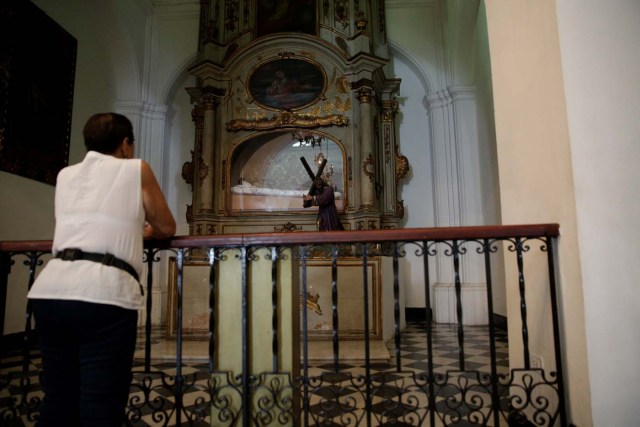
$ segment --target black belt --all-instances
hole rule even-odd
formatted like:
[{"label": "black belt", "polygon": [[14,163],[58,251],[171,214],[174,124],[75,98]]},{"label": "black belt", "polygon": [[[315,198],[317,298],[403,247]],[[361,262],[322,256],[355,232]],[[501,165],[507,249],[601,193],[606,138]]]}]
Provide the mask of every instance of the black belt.
[{"label": "black belt", "polygon": [[139,282],[139,278],[135,269],[125,261],[116,257],[111,254],[85,252],[76,248],[69,248],[57,253],[55,257],[66,261],[87,260],[118,268],[125,271],[135,278],[135,280]]}]

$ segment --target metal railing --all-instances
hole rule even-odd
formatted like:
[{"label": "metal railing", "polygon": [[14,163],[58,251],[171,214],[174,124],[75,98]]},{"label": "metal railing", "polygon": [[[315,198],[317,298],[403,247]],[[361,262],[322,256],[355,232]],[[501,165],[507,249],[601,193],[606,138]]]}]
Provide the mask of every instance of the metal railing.
[{"label": "metal railing", "polygon": [[[567,425],[563,379],[555,254],[559,226],[555,224],[438,228],[332,232],[296,232],[177,237],[167,241],[145,241],[146,285],[146,309],[144,351],[140,366],[136,367],[127,412],[128,425],[306,425],[456,425],[463,422],[475,425]],[[41,397],[38,377],[30,366],[34,344],[31,310],[27,303],[21,368],[0,371],[0,426],[22,417],[27,423],[36,420]],[[425,369],[407,370],[401,360],[406,353],[402,326],[402,278],[400,262],[409,255],[421,264],[424,299],[416,305],[424,307]],[[487,370],[470,369],[470,354],[463,300],[465,286],[463,268],[472,258],[484,268],[484,298],[487,308],[488,353]],[[432,285],[436,281],[433,269],[449,268],[455,295],[457,366],[440,369],[434,347]],[[196,264],[207,285],[201,297],[209,308],[204,330],[206,368],[186,373],[183,346],[186,335],[184,300],[194,291],[186,270]],[[176,352],[169,357],[176,370],[170,374],[152,368],[157,356],[153,353],[152,300],[154,265],[168,265],[170,280],[168,319]],[[392,368],[379,372],[371,359],[372,336],[376,335],[375,302],[371,264],[381,259],[392,297],[393,336],[389,343]],[[332,353],[320,374],[314,368],[310,352],[309,299],[313,302],[311,266],[321,259],[330,303],[325,315],[329,325],[326,336]],[[22,259],[29,273],[25,287],[29,288],[51,247],[51,241],[0,242],[0,320],[4,318],[10,273],[17,268],[16,260]],[[344,371],[341,350],[346,332],[339,321],[352,307],[340,306],[340,289],[358,285],[361,296],[361,329],[355,332],[363,344],[362,371]],[[509,320],[509,368],[497,367],[494,287],[503,285],[512,290],[507,305],[515,307]],[[344,281],[341,261],[353,260],[362,272],[355,284]],[[543,366],[532,348],[542,346],[552,355]],[[269,328],[268,346],[256,346],[256,333]],[[261,298],[256,288],[261,280],[270,288]],[[258,359],[267,358],[269,367],[255,371]],[[223,316],[228,310],[238,316],[238,325]],[[541,313],[548,314],[548,329],[540,319]],[[495,284],[496,270],[501,270],[505,275]],[[229,288],[238,294],[224,302]],[[263,310],[263,318],[255,317],[258,304]],[[237,274],[229,269],[233,262],[239,269]]]}]

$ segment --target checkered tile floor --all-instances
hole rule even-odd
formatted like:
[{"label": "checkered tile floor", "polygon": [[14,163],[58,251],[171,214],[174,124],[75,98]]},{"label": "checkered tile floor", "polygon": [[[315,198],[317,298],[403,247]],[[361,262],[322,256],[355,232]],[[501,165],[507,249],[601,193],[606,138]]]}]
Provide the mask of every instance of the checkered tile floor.
[{"label": "checkered tile floor", "polygon": [[[332,363],[309,367],[308,400],[308,413],[297,411],[298,422],[304,426],[305,418],[309,425],[335,426],[376,425],[396,426],[429,425],[433,420],[435,425],[494,425],[490,398],[491,386],[483,375],[491,372],[488,327],[464,327],[464,368],[461,370],[457,326],[437,324],[433,326],[432,357],[435,381],[427,383],[425,375],[428,370],[427,337],[425,323],[410,322],[402,333],[399,369],[394,342],[386,343],[392,358],[389,363],[378,363],[370,365],[368,382],[366,367],[355,364],[340,364],[337,371]],[[175,363],[153,363],[151,370],[154,374],[135,373],[130,396],[133,410],[128,414],[134,426],[175,425],[174,399],[171,390],[176,370]],[[0,400],[0,426],[23,426],[34,425],[34,420],[29,418],[28,406],[37,406],[42,393],[39,381],[40,358],[36,349],[32,354],[25,378],[31,388],[25,400],[20,394],[18,376],[5,385],[7,372],[21,372],[23,359],[19,353],[3,357],[0,365]],[[186,385],[183,400],[185,410],[180,416],[183,425],[212,425],[207,388],[209,377],[207,363],[185,363],[181,371]],[[497,373],[508,374],[508,350],[506,332],[495,331]],[[18,405],[25,403],[16,413],[12,413],[10,401],[13,397]],[[143,361],[135,360],[134,372],[143,370]],[[153,405],[161,405],[163,414],[153,413]],[[153,340],[160,340],[164,331],[154,332]],[[220,422],[216,421],[213,425],[231,425],[231,422]],[[370,401],[371,411],[366,411],[367,401]],[[428,407],[435,407],[437,411],[429,412]],[[9,414],[10,421],[2,421]],[[298,384],[302,392],[306,387]],[[506,418],[501,416],[505,426]],[[141,334],[140,345],[144,342]],[[430,406],[429,395],[433,399]],[[140,404],[145,401],[153,404]]]}]

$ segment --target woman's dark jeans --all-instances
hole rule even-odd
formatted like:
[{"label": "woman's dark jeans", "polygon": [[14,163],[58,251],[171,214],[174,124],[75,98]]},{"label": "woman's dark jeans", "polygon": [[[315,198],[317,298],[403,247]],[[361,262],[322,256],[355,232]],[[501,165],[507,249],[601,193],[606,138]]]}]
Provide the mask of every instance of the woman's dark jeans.
[{"label": "woman's dark jeans", "polygon": [[37,425],[41,427],[58,426],[64,427],[81,426],[93,427],[106,426],[121,426],[125,416],[125,409],[132,377],[132,365],[137,333],[137,311],[109,305],[65,300],[42,300],[31,300],[39,336],[43,365],[43,386],[45,394],[40,412],[40,418]]}]

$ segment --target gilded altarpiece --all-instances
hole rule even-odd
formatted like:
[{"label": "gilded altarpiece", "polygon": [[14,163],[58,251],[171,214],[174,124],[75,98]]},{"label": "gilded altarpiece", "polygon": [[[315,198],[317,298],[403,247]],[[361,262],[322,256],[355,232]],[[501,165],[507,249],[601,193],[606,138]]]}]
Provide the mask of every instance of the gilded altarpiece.
[{"label": "gilded altarpiece", "polygon": [[395,120],[399,80],[387,77],[388,55],[384,22],[384,5],[382,1],[298,1],[294,7],[287,2],[216,1],[202,1],[198,58],[190,68],[199,85],[187,89],[194,105],[193,116],[196,133],[192,159],[183,166],[183,178],[192,185],[193,199],[186,212],[191,234],[201,235],[264,231],[315,230],[316,211],[302,208],[302,195],[309,191],[311,181],[300,160],[302,156],[314,170],[324,158],[328,162],[323,174],[339,197],[337,203],[341,221],[346,229],[395,228],[405,212],[397,188],[408,169],[408,162],[397,150]]},{"label": "gilded altarpiece", "polygon": [[[287,2],[224,1],[206,0],[201,2],[199,55],[188,71],[197,78],[198,85],[186,89],[191,97],[196,134],[191,160],[183,166],[183,177],[192,187],[192,203],[185,211],[192,235],[256,232],[291,232],[316,230],[316,207],[304,208],[302,196],[309,191],[311,180],[300,159],[304,158],[314,172],[326,160],[322,175],[334,189],[340,220],[346,230],[396,228],[405,212],[397,190],[409,167],[407,159],[399,153],[395,126],[400,80],[389,77],[389,61],[383,0],[360,1],[344,0],[300,1],[289,11]],[[327,289],[317,289],[309,294],[311,298],[327,296]],[[258,19],[268,9],[273,15],[268,23]],[[322,335],[323,322],[317,319],[317,334]],[[320,257],[313,266],[323,266],[323,261]],[[380,322],[373,333],[379,337]]]}]

